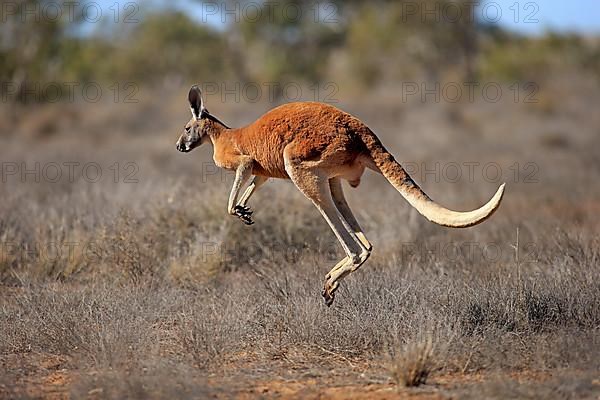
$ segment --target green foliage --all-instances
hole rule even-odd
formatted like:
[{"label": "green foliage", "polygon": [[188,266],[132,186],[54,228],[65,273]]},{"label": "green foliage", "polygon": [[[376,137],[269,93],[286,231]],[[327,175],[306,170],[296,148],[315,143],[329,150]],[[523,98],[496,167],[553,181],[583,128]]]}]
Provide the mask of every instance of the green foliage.
[{"label": "green foliage", "polygon": [[67,25],[64,19],[36,18],[35,15],[27,14],[24,10],[34,10],[37,4],[38,9],[50,1],[42,0],[27,0],[16,3],[10,3],[17,8],[5,8],[6,4],[2,4],[3,10],[2,15],[3,21],[0,25],[0,63],[0,80],[22,88],[29,82],[43,82],[55,79],[59,75],[61,59],[63,54],[63,40],[67,31]]},{"label": "green foliage", "polygon": [[124,48],[120,49],[121,54],[112,67],[118,75],[125,79],[147,81],[158,79],[162,76],[174,75],[184,77],[195,76],[199,77],[212,76],[222,73],[225,66],[222,58],[223,38],[215,32],[193,22],[186,15],[179,13],[170,13],[158,15],[152,15],[145,19],[132,33]]},{"label": "green foliage", "polygon": [[192,76],[212,76],[223,73],[224,61],[222,55],[223,39],[216,33],[196,24],[182,13],[165,13],[147,16],[128,33],[125,39],[116,44],[102,37],[83,38],[74,40],[65,52],[65,72],[67,76],[85,80],[150,82],[159,81],[163,78],[174,76],[184,78]]},{"label": "green foliage", "polygon": [[576,35],[560,35],[553,33],[548,33],[540,38],[531,38],[516,36],[508,38],[504,37],[500,40],[487,40],[482,49],[480,72],[482,76],[511,81],[538,81],[551,78],[557,71],[574,70],[588,71],[600,76],[600,45],[588,42]]},{"label": "green foliage", "polygon": [[[407,1],[358,3],[344,6],[344,12],[353,17],[347,23],[347,32],[345,48],[348,53],[352,72],[359,82],[369,85],[390,80],[402,80],[424,75],[429,78],[437,79],[449,69],[459,69],[464,76],[473,75],[472,66],[476,48],[476,25],[470,16],[469,3],[462,1],[442,1],[421,0],[417,2]],[[451,2],[455,8],[460,7],[463,18],[453,19],[451,13],[442,11]],[[433,14],[427,14],[427,10],[434,10]]]},{"label": "green foliage", "polygon": [[[287,0],[278,3],[275,10],[269,10],[265,4],[257,20],[243,19],[239,25],[231,25],[229,29],[231,34],[241,36],[246,52],[246,64],[253,64],[254,73],[252,78],[267,81],[276,81],[283,82],[298,78],[305,79],[309,81],[317,81],[324,78],[331,51],[342,43],[343,33],[337,29],[338,24],[320,20],[317,16],[315,9],[319,4],[315,3],[309,3],[296,0]],[[283,10],[303,10],[294,14],[290,12],[286,14]]]},{"label": "green foliage", "polygon": [[[0,79],[23,89],[29,85],[53,82],[97,82],[109,84],[116,82],[134,82],[138,85],[154,85],[166,82],[234,80],[240,82],[277,82],[281,85],[293,81],[315,83],[329,80],[344,81],[346,86],[368,87],[411,79],[441,80],[446,76],[467,80],[477,76],[487,79],[515,81],[538,81],[551,78],[557,71],[584,71],[600,78],[600,42],[573,35],[547,34],[540,38],[528,38],[509,33],[495,26],[485,26],[470,18],[472,2],[447,0],[391,1],[362,2],[356,1],[305,2],[298,0],[286,0],[275,4],[265,2],[255,18],[248,14],[219,28],[209,24],[200,24],[181,12],[150,9],[140,17],[138,23],[116,25],[111,21],[99,24],[92,33],[82,27],[82,21],[55,20],[28,18],[23,21],[19,12],[8,15],[7,21],[0,26]],[[27,0],[19,3],[19,7],[42,7],[51,0]],[[454,12],[460,7],[463,18],[453,19],[447,7],[450,3]],[[288,10],[301,10],[294,15]],[[246,1],[239,5],[243,10]]]},{"label": "green foliage", "polygon": [[[138,84],[159,82],[163,79],[173,77],[181,79],[204,77],[223,77],[227,70],[223,55],[224,37],[215,31],[195,23],[183,13],[168,12],[147,15],[131,28],[122,26],[115,32],[107,32],[102,30],[92,35],[77,33],[77,22],[55,21],[32,17],[23,21],[17,11],[1,29],[5,45],[0,47],[0,78],[23,91],[35,85],[43,86],[51,82],[77,82],[81,84],[92,81],[110,84],[116,82],[134,82]],[[29,7],[36,3],[41,7],[44,1],[28,1]],[[15,99],[19,101],[23,98],[16,94]]]}]

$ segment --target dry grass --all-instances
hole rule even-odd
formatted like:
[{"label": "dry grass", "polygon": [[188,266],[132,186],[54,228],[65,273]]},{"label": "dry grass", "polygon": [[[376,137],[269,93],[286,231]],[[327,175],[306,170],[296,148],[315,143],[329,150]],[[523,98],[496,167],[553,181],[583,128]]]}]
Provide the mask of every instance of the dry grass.
[{"label": "dry grass", "polygon": [[[251,200],[257,223],[249,228],[226,215],[225,202],[231,178],[212,172],[207,148],[185,156],[175,152],[173,143],[188,111],[154,115],[143,132],[130,132],[137,114],[135,109],[115,110],[115,127],[106,126],[106,115],[88,114],[76,131],[62,131],[49,138],[34,138],[4,135],[0,155],[4,161],[24,161],[13,156],[24,153],[27,162],[97,161],[108,178],[94,184],[80,178],[56,183],[14,180],[0,186],[0,240],[3,244],[0,277],[0,397],[26,397],[27,387],[46,384],[33,378],[58,373],[69,376],[68,389],[74,398],[178,398],[210,396],[227,397],[262,379],[303,380],[345,376],[361,385],[394,380],[410,387],[449,374],[511,373],[521,371],[583,371],[590,375],[600,370],[600,257],[598,232],[600,201],[598,148],[598,117],[573,108],[562,114],[542,115],[511,105],[472,104],[449,113],[442,104],[425,107],[405,105],[406,113],[383,113],[377,103],[342,106],[365,119],[402,161],[497,161],[509,178],[515,161],[521,165],[517,182],[509,182],[505,203],[489,222],[472,229],[455,231],[433,226],[416,215],[380,177],[368,174],[359,190],[347,194],[375,247],[373,256],[363,268],[344,281],[332,309],[325,307],[319,294],[324,274],[342,256],[335,239],[312,206],[286,182],[271,182]],[[474,182],[424,179],[416,178],[434,198],[453,208],[470,208],[486,199],[497,185],[477,175]],[[112,181],[110,165],[134,160],[139,168],[137,184]],[[557,143],[555,124],[571,134],[567,146],[553,146],[535,155],[527,149],[551,135]],[[210,109],[234,125],[250,120],[254,115],[216,103]],[[510,386],[506,397],[550,392],[537,386]],[[523,166],[530,161],[537,164],[539,183],[525,183]],[[597,389],[591,382],[567,392],[586,395]],[[459,120],[479,127],[476,138]],[[396,350],[390,375],[387,355],[391,348]],[[63,249],[58,255],[46,249],[50,243]],[[496,396],[497,386],[489,386],[490,398]],[[457,112],[464,114],[462,119],[447,120]],[[515,119],[520,126],[505,129]]]}]

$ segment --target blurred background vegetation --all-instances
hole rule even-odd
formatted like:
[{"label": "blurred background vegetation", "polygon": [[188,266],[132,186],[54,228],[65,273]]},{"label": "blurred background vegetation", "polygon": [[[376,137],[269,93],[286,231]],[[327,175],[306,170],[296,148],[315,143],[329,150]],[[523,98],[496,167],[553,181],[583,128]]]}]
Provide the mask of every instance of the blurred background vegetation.
[{"label": "blurred background vegetation", "polygon": [[[94,23],[85,18],[87,2],[81,2],[71,14],[63,6],[61,18],[55,18],[50,4],[58,4],[52,0],[26,0],[22,1],[2,1],[2,23],[0,27],[0,81],[12,83],[12,90],[24,91],[29,85],[53,82],[134,82],[140,86],[161,87],[199,81],[272,82],[301,82],[307,84],[334,81],[344,90],[355,91],[380,87],[413,79],[466,81],[480,79],[516,82],[534,80],[540,84],[562,73],[583,73],[596,80],[600,77],[600,41],[583,35],[548,33],[536,36],[525,36],[468,16],[479,15],[472,10],[473,2],[464,0],[374,1],[370,2],[333,0],[316,2],[292,0],[282,0],[275,3],[242,1],[209,3],[220,10],[239,10],[238,15],[208,20],[205,16],[213,9],[198,1],[190,0],[187,10],[193,7],[205,11],[201,18],[169,3],[116,3],[119,8],[118,16],[108,3],[102,4],[103,18]],[[424,17],[414,7],[444,10],[446,2],[454,7],[438,14],[442,18]],[[18,93],[10,98],[21,103],[26,98]],[[455,19],[457,7],[462,8],[462,18]],[[26,10],[37,10],[38,14],[27,14]],[[4,84],[1,91],[6,92],[9,88]],[[35,100],[43,102],[45,98],[38,96]]]},{"label": "blurred background vegetation", "polygon": [[[232,387],[244,387],[239,397],[249,398],[256,381],[315,382],[352,382],[347,394],[362,386],[371,393],[372,383],[386,385],[382,397],[394,397],[387,382],[388,354],[394,358],[393,371],[410,370],[415,351],[434,338],[435,376],[459,373],[457,380],[408,394],[464,398],[463,385],[507,372],[515,382],[498,380],[498,396],[469,385],[473,398],[600,398],[572,391],[598,389],[600,338],[600,48],[598,0],[492,0],[504,8],[504,20],[513,21],[511,6],[520,6],[520,22],[531,15],[525,6],[540,6],[533,32],[472,17],[467,0],[311,1],[83,0],[71,14],[62,0],[0,0],[0,325],[0,398],[40,398],[71,391],[71,398],[210,398],[203,390],[214,382],[220,398],[235,397]],[[451,209],[468,210],[484,203],[503,181],[509,184],[501,208],[489,221],[472,229],[452,230],[432,224],[407,205],[382,176],[367,170],[359,189],[344,191],[375,249],[367,265],[343,281],[335,306],[326,310],[320,295],[323,277],[344,254],[333,234],[308,200],[289,181],[273,179],[250,200],[257,223],[250,228],[227,215],[226,206],[233,175],[214,166],[210,145],[183,156],[174,146],[190,116],[187,94],[191,83],[218,83],[221,99],[205,90],[207,108],[233,128],[248,124],[276,104],[290,100],[283,91],[252,102],[252,93],[240,96],[240,85],[297,84],[314,101],[313,87],[367,124],[430,196]],[[463,94],[459,102],[438,100],[437,84],[464,87],[466,82],[501,85],[504,95],[499,102]],[[52,85],[79,85],[78,98],[53,98]],[[104,91],[101,101],[82,97],[81,86],[93,82]],[[423,86],[435,95],[405,97],[407,83]],[[546,23],[550,12],[555,20],[571,21],[576,30]],[[523,378],[536,380],[537,390],[516,386]],[[57,4],[63,8],[62,18],[51,18]],[[564,380],[566,386],[555,386],[545,377]],[[53,387],[38,396],[32,387]],[[104,17],[95,22],[96,7],[101,7]],[[253,394],[275,397],[261,388]],[[438,11],[424,19],[423,9]],[[49,363],[45,357],[70,360]],[[579,29],[587,20],[594,29]]]}]

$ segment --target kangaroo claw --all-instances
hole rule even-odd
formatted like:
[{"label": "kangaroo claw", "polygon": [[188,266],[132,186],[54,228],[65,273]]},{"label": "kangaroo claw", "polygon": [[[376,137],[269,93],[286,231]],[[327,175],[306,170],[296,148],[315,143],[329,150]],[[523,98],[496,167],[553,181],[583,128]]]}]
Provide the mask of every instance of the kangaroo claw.
[{"label": "kangaroo claw", "polygon": [[235,215],[243,221],[246,225],[250,225],[254,224],[254,220],[253,222],[251,215],[253,214],[253,212],[250,208],[246,206],[236,205],[234,208]]}]

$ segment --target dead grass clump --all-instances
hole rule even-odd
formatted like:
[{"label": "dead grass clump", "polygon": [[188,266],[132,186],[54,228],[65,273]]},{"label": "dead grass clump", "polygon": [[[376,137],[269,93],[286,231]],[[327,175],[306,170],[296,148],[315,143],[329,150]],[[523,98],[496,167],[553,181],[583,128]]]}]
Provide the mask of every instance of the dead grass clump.
[{"label": "dead grass clump", "polygon": [[252,330],[251,320],[254,314],[243,304],[236,304],[235,300],[224,292],[210,290],[200,297],[200,302],[195,301],[181,310],[178,315],[176,321],[177,330],[176,335],[181,344],[181,348],[184,354],[191,356],[196,367],[203,369],[219,367],[231,355],[243,349],[248,341],[247,337]]},{"label": "dead grass clump", "polygon": [[597,399],[600,394],[600,382],[597,378],[597,373],[574,371],[559,371],[548,380],[541,374],[528,379],[521,379],[518,375],[512,378],[506,377],[500,377],[492,380],[466,385],[458,390],[456,397],[461,399],[474,400],[483,398],[492,400],[521,399]]},{"label": "dead grass clump", "polygon": [[390,370],[392,377],[397,384],[406,387],[415,387],[426,383],[427,379],[434,370],[436,366],[434,358],[434,347],[432,335],[426,335],[425,337],[408,342],[401,347],[397,354],[392,356],[392,361]]},{"label": "dead grass clump", "polygon": [[100,399],[186,399],[196,398],[216,398],[218,394],[223,398],[229,397],[226,390],[210,387],[207,383],[205,377],[199,376],[192,369],[165,363],[158,362],[133,371],[121,369],[103,369],[92,374],[85,374],[78,379],[72,387],[70,393],[73,398]]},{"label": "dead grass clump", "polygon": [[545,135],[540,138],[540,143],[541,145],[550,149],[567,149],[571,146],[567,135],[559,132],[553,132]]}]

